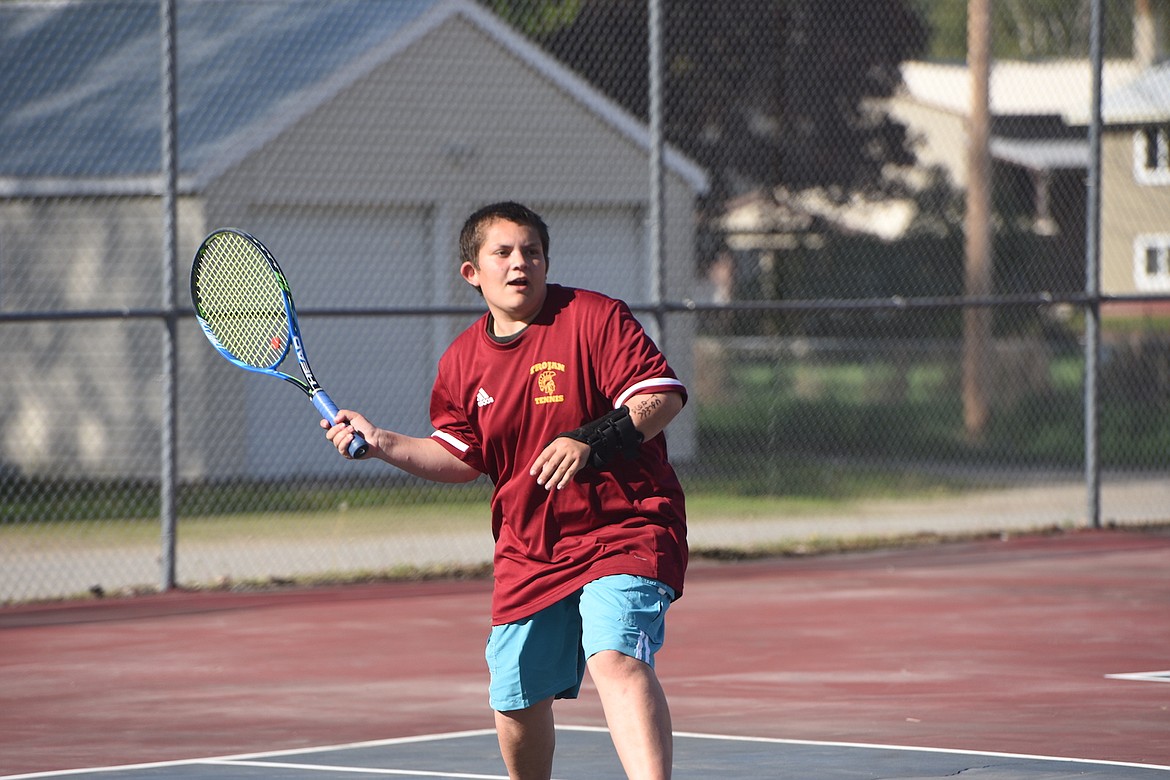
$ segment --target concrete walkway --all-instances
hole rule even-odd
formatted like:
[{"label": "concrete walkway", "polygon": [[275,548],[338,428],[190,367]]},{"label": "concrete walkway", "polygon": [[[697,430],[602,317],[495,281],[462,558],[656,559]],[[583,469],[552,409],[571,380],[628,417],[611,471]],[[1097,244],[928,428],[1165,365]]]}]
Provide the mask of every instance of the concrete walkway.
[{"label": "concrete walkway", "polygon": [[[1087,489],[1077,480],[1048,478],[1044,481],[930,498],[865,500],[836,511],[751,518],[691,513],[689,539],[693,552],[808,550],[863,541],[872,544],[923,535],[950,537],[1092,527],[1087,516]],[[491,562],[492,541],[486,527],[482,530],[417,532],[354,536],[335,535],[311,540],[259,536],[209,541],[185,541],[179,533],[178,580],[183,587],[208,587],[316,579],[352,579],[390,574],[403,569],[469,569]],[[0,543],[0,604],[83,595],[98,589],[108,595],[157,589],[162,577],[158,545],[26,546]],[[1101,525],[1170,524],[1170,478],[1119,477],[1106,480],[1101,493]]]}]

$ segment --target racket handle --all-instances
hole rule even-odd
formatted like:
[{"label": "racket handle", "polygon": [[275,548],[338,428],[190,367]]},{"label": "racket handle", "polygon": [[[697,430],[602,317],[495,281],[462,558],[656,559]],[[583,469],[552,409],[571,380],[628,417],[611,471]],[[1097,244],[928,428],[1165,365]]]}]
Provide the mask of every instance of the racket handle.
[{"label": "racket handle", "polygon": [[[310,397],[318,410],[327,421],[334,423],[339,410],[329,396],[323,390],[319,390]],[[365,456],[368,450],[368,444],[355,428],[354,437],[347,449],[350,456],[354,459],[360,459]]]}]

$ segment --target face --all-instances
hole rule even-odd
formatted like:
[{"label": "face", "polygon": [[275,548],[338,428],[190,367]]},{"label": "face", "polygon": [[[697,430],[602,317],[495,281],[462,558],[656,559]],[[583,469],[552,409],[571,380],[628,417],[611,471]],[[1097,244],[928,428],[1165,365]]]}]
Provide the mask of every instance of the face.
[{"label": "face", "polygon": [[494,320],[496,335],[505,336],[519,331],[538,314],[544,302],[546,291],[547,262],[544,256],[539,232],[535,228],[524,226],[502,219],[498,219],[487,226],[478,255],[478,265],[466,262],[461,266],[461,274],[466,281],[481,290]]}]

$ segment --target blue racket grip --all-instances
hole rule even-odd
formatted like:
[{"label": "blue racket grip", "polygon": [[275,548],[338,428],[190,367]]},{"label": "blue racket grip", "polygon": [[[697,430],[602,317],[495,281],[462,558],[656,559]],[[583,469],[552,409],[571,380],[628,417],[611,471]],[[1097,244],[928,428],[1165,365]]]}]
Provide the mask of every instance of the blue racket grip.
[{"label": "blue racket grip", "polygon": [[[339,409],[323,390],[319,390],[310,397],[312,401],[324,418],[331,423],[335,423]],[[355,428],[354,437],[346,450],[353,459],[360,459],[365,456],[368,450],[368,444]]]}]

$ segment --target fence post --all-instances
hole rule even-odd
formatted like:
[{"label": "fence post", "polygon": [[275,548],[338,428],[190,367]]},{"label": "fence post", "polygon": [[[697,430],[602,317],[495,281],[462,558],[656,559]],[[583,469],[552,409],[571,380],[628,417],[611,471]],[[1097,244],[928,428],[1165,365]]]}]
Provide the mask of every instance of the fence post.
[{"label": "fence post", "polygon": [[177,250],[177,101],[175,0],[160,0],[162,79],[161,153],[163,229],[162,274],[162,308],[164,312],[160,461],[161,589],[167,591],[176,586],[176,508],[177,322],[174,296]]},{"label": "fence post", "polygon": [[664,303],[666,299],[666,281],[663,222],[664,218],[663,128],[662,37],[662,17],[661,0],[648,0],[649,70],[649,198],[649,253],[651,277],[651,300],[654,306],[655,340],[660,350],[667,351]]},{"label": "fence post", "polygon": [[1100,293],[1099,270],[1101,193],[1101,156],[1103,28],[1103,0],[1091,0],[1090,50],[1092,78],[1091,95],[1091,113],[1089,131],[1089,166],[1087,184],[1085,261],[1087,305],[1086,309],[1084,411],[1085,478],[1087,495],[1087,520],[1093,528],[1100,528],[1100,474],[1098,430],[1099,392],[1098,384],[1100,345]]}]

